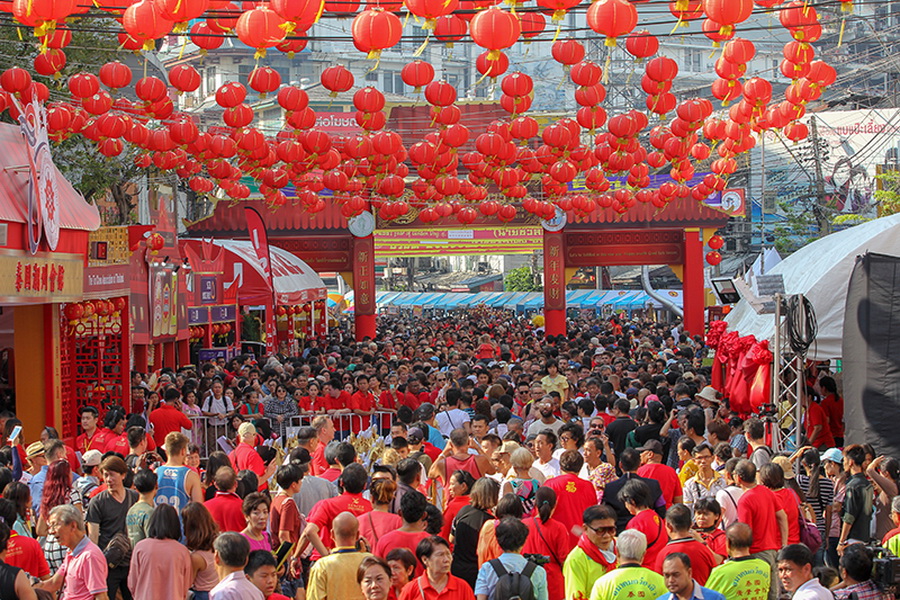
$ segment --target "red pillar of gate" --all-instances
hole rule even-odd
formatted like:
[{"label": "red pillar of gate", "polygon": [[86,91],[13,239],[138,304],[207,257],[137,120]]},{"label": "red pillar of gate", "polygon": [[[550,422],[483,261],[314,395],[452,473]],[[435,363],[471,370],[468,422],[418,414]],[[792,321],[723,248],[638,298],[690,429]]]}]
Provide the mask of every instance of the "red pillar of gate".
[{"label": "red pillar of gate", "polygon": [[544,305],[545,331],[546,335],[566,335],[565,260],[565,244],[562,232],[549,232],[545,230],[543,234],[544,274]]},{"label": "red pillar of gate", "polygon": [[702,335],[704,331],[704,310],[705,306],[704,291],[704,267],[703,244],[700,228],[685,228],[683,280],[683,305],[684,315],[683,322],[685,330],[693,335]]},{"label": "red pillar of gate", "polygon": [[376,309],[375,296],[374,237],[370,235],[365,237],[353,237],[353,257],[352,261],[354,294],[354,315],[356,340],[361,341],[366,337],[374,338],[376,334]]},{"label": "red pillar of gate", "polygon": [[163,344],[163,361],[162,366],[173,368],[177,368],[176,359],[176,341],[168,342]]}]

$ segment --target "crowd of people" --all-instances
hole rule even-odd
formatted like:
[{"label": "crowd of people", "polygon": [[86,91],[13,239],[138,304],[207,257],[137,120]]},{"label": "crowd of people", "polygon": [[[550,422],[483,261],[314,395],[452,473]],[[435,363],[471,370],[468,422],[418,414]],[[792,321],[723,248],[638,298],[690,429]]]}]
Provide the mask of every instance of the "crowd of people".
[{"label": "crowd of people", "polygon": [[[493,600],[691,600],[772,600],[787,595],[799,600],[888,600],[894,588],[875,577],[873,543],[900,554],[900,462],[865,445],[843,445],[843,410],[838,378],[820,364],[807,380],[805,442],[790,454],[771,447],[775,418],[734,413],[712,384],[711,359],[702,339],[665,324],[620,320],[573,322],[570,336],[547,336],[530,324],[480,315],[456,321],[381,319],[379,338],[362,342],[312,341],[301,351],[254,356],[133,376],[133,396],[145,399],[146,411],[130,414],[114,406],[80,408],[82,434],[64,442],[53,428],[25,432],[13,413],[0,414],[4,443],[0,456],[0,598],[126,599]],[[228,427],[228,446],[210,442],[210,428]],[[308,417],[300,427],[290,425],[295,415]]]}]

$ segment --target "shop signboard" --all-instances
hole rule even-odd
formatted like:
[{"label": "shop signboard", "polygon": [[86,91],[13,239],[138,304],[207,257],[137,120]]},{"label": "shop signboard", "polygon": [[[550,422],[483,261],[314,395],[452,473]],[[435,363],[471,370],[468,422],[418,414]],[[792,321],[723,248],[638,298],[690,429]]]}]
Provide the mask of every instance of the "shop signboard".
[{"label": "shop signboard", "polygon": [[32,304],[70,302],[82,300],[84,287],[84,256],[79,254],[38,252],[32,255],[21,250],[0,249],[0,303]]}]

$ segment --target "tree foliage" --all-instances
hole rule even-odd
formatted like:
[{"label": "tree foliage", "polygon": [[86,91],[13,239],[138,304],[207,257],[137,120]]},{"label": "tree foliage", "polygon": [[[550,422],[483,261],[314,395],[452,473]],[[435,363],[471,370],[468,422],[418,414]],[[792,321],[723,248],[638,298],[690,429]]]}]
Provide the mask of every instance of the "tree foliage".
[{"label": "tree foliage", "polygon": [[528,292],[541,291],[542,287],[537,281],[531,267],[526,265],[512,270],[507,273],[504,283],[504,287],[505,291],[514,292]]},{"label": "tree foliage", "polygon": [[[51,102],[68,99],[67,80],[70,75],[83,71],[97,73],[104,63],[115,60],[128,61],[129,56],[120,51],[117,35],[118,23],[111,19],[96,17],[84,17],[72,23],[72,40],[64,50],[66,57],[66,64],[59,78],[36,75],[31,65],[40,51],[40,44],[30,28],[14,26],[9,14],[0,18],[0,42],[5,50],[0,55],[0,72],[14,66],[25,67],[33,74],[34,78],[48,86]],[[98,152],[94,143],[78,135],[59,143],[54,143],[52,150],[55,163],[62,173],[87,200],[96,200],[110,193],[118,208],[118,224],[125,224],[131,221],[135,202],[126,191],[127,184],[142,172],[133,162],[137,152],[130,144],[125,144],[125,149],[118,157],[108,158]],[[6,111],[2,119],[7,122],[13,121]],[[141,72],[135,72],[134,82],[141,76]]]}]

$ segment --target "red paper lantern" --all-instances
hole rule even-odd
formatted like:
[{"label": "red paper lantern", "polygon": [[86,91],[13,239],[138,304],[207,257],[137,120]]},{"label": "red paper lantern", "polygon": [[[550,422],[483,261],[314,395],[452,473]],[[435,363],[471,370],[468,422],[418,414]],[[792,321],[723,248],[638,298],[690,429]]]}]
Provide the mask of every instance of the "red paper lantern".
[{"label": "red paper lantern", "polygon": [[40,75],[49,76],[57,76],[65,66],[66,62],[66,56],[64,50],[52,49],[52,48],[43,53],[39,53],[34,59],[33,63],[35,71]]},{"label": "red paper lantern", "polygon": [[606,37],[605,46],[616,46],[616,38],[630,33],[637,24],[638,15],[635,6],[627,0],[598,0],[591,4],[587,12],[587,21],[592,30]]},{"label": "red paper lantern", "polygon": [[147,239],[147,246],[153,255],[157,253],[165,246],[165,240],[160,233],[154,232],[149,235]]},{"label": "red paper lantern", "polygon": [[135,92],[138,98],[148,103],[154,103],[166,97],[167,88],[163,81],[155,77],[143,77],[137,81],[135,88]]},{"label": "red paper lantern", "polygon": [[84,306],[80,303],[68,303],[64,309],[64,314],[69,321],[72,322],[78,321],[80,319],[84,316],[85,312]]},{"label": "red paper lantern", "polygon": [[352,88],[354,82],[354,78],[352,74],[347,68],[342,65],[336,65],[324,69],[321,75],[321,82],[323,87],[329,90],[332,97],[336,97],[339,92],[344,92]]},{"label": "red paper lantern", "polygon": [[707,244],[711,250],[720,250],[724,245],[724,240],[721,236],[717,235],[713,235],[709,240]]},{"label": "red paper lantern", "polygon": [[736,64],[745,64],[752,60],[756,53],[754,44],[749,40],[742,38],[735,38],[725,44],[723,55],[725,61]]},{"label": "red paper lantern", "polygon": [[493,79],[505,73],[509,66],[509,58],[502,52],[492,56],[492,51],[485,51],[476,58],[476,70],[482,75]]},{"label": "red paper lantern", "polygon": [[521,34],[521,26],[519,20],[514,14],[501,10],[495,6],[476,14],[471,22],[470,34],[474,42],[479,46],[488,50],[488,60],[499,60],[500,51],[515,44]]},{"label": "red paper lantern", "polygon": [[190,34],[191,42],[200,49],[201,55],[205,54],[210,50],[218,49],[224,43],[224,39],[205,22],[198,22],[193,25],[190,30]]},{"label": "red paper lantern", "polygon": [[716,251],[711,251],[706,254],[706,262],[712,266],[715,266],[721,263],[722,257],[720,253]]},{"label": "red paper lantern", "polygon": [[286,34],[284,26],[286,22],[283,18],[262,4],[256,8],[243,12],[236,23],[235,30],[240,41],[250,47],[256,49],[255,57],[259,58],[265,56],[267,48],[275,47],[284,40]]},{"label": "red paper lantern", "polygon": [[18,93],[23,92],[31,86],[32,82],[32,78],[28,71],[19,67],[13,67],[4,71],[0,76],[0,86],[5,91],[9,93]]},{"label": "red paper lantern", "polygon": [[582,61],[585,55],[585,51],[583,45],[575,40],[570,39],[566,40],[558,40],[554,42],[551,50],[554,60],[564,65],[573,65]]},{"label": "red paper lantern", "polygon": [[394,46],[400,41],[403,25],[399,18],[392,13],[379,9],[367,9],[358,14],[352,22],[351,29],[353,40],[363,47],[368,49],[368,59],[378,59],[382,50]]},{"label": "red paper lantern", "polygon": [[279,73],[270,67],[257,67],[248,75],[248,86],[260,94],[260,97],[264,97],[269,93],[277,90],[281,83],[281,77]]},{"label": "red paper lantern", "polygon": [[427,101],[434,106],[443,107],[453,104],[457,98],[457,93],[455,88],[447,82],[442,80],[430,82],[425,88],[425,96]]},{"label": "red paper lantern", "polygon": [[[94,74],[84,73],[79,73],[69,77],[68,86],[69,90],[73,97],[82,99],[95,95],[99,90],[99,82]],[[0,84],[5,90],[7,86],[3,84],[2,76],[0,76]],[[30,74],[27,81],[30,85]],[[24,74],[28,75],[27,70]]]},{"label": "red paper lantern", "polygon": [[191,20],[199,18],[207,9],[211,0],[154,0],[158,5],[161,13],[164,18],[169,20],[178,24],[175,29],[179,32],[184,31],[186,28],[183,24]]},{"label": "red paper lantern", "polygon": [[753,9],[753,0],[704,0],[703,7],[708,18],[721,25],[720,34],[725,35],[729,35],[734,29],[735,24],[743,22],[749,18]]},{"label": "red paper lantern", "polygon": [[225,108],[229,108],[234,107],[240,104],[245,100],[247,92],[245,87],[241,84],[237,82],[228,82],[219,87],[216,92],[216,103]]},{"label": "red paper lantern", "polygon": [[401,77],[405,84],[411,87],[414,87],[416,92],[420,92],[421,88],[433,81],[435,73],[433,66],[431,64],[421,60],[417,60],[405,65],[401,70]]},{"label": "red paper lantern", "polygon": [[272,10],[283,19],[294,24],[295,28],[305,32],[315,21],[319,13],[321,6],[320,0],[271,0],[270,5]]},{"label": "red paper lantern", "polygon": [[111,89],[120,89],[128,86],[132,80],[132,71],[128,66],[118,61],[113,61],[104,64],[99,71],[99,79],[105,86]]},{"label": "red paper lantern", "polygon": [[172,68],[169,73],[169,81],[172,86],[180,92],[193,92],[199,88],[201,81],[200,75],[194,67],[186,64],[181,64]]},{"label": "red paper lantern", "polygon": [[468,21],[457,15],[446,15],[436,20],[435,31],[435,37],[442,42],[446,44],[448,48],[452,48],[454,42],[458,41],[464,38],[468,31]]},{"label": "red paper lantern", "polygon": [[520,22],[522,38],[527,40],[536,37],[545,30],[546,22],[544,17],[541,13],[535,12],[519,12],[518,15]]},{"label": "red paper lantern", "polygon": [[443,16],[451,14],[459,7],[459,0],[405,0],[405,4],[410,13],[425,20],[422,28],[432,30],[435,28],[437,19]]},{"label": "red paper lantern", "polygon": [[659,44],[658,39],[647,30],[641,30],[630,33],[626,41],[626,51],[637,59],[647,58],[657,53],[659,48]]},{"label": "red paper lantern", "polygon": [[174,22],[165,18],[159,5],[152,0],[140,0],[126,8],[122,20],[123,27],[130,37],[142,43],[145,50],[151,50],[153,46],[153,40],[161,38],[171,32]]},{"label": "red paper lantern", "polygon": [[357,110],[367,112],[374,112],[382,110],[385,105],[385,99],[383,94],[374,87],[368,86],[359,90],[354,94],[353,103]]}]

